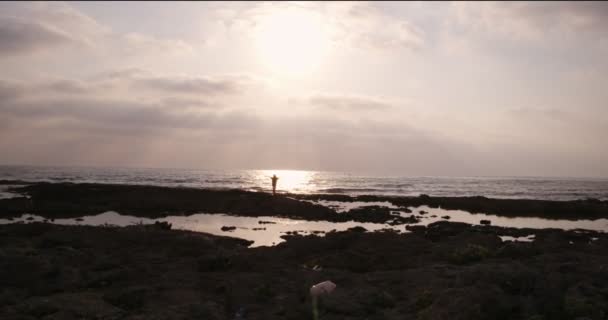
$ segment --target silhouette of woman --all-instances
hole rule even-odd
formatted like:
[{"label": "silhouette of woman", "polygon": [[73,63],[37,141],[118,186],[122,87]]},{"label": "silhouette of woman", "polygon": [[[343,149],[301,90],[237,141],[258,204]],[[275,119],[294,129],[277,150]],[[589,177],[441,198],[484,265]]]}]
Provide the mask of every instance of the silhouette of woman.
[{"label": "silhouette of woman", "polygon": [[276,195],[276,187],[277,181],[279,178],[275,175],[274,174],[271,178],[272,182],[272,187],[273,195]]}]

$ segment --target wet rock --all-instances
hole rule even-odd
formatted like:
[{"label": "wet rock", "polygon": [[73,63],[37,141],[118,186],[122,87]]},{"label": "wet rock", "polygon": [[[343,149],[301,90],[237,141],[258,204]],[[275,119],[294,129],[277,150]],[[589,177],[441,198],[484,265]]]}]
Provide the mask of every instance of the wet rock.
[{"label": "wet rock", "polygon": [[221,231],[228,232],[230,232],[236,230],[236,227],[234,226],[223,226],[222,228],[221,226]]},{"label": "wet rock", "polygon": [[462,248],[458,248],[450,254],[449,259],[452,262],[458,264],[468,264],[480,261],[490,256],[490,251],[486,247],[472,244],[468,244]]},{"label": "wet rock", "polygon": [[440,218],[444,219],[448,220],[452,218],[451,217],[447,215],[443,216]]},{"label": "wet rock", "polygon": [[538,248],[528,243],[517,242],[513,242],[509,241],[504,244],[496,253],[497,256],[503,258],[515,259],[528,258],[537,255],[541,253]]},{"label": "wet rock", "polygon": [[19,308],[20,313],[21,313],[33,316],[39,319],[57,312],[60,310],[58,306],[54,305],[45,299],[38,299],[31,302],[22,304]]},{"label": "wet rock", "polygon": [[458,235],[468,231],[471,229],[471,225],[464,223],[456,223],[445,221],[438,221],[427,225],[425,236],[434,241],[444,239]]},{"label": "wet rock", "polygon": [[421,211],[420,209],[419,214],[424,215],[428,213],[428,211],[422,210]]},{"label": "wet rock", "polygon": [[269,221],[265,221],[261,220],[257,222],[259,223],[257,224],[276,224],[276,222]]},{"label": "wet rock", "polygon": [[122,289],[123,288],[116,289],[107,293],[103,297],[103,299],[112,305],[120,308],[126,310],[136,310],[140,309],[145,305],[146,297],[149,293],[149,289],[144,287],[129,287]]},{"label": "wet rock", "polygon": [[198,271],[203,272],[210,272],[225,271],[232,267],[233,263],[230,255],[222,251],[218,251],[213,253],[209,253],[199,258],[198,262]]},{"label": "wet rock", "polygon": [[[605,301],[608,284],[608,243],[606,236],[595,232],[578,233],[573,231],[517,229],[439,221],[426,226],[405,226],[410,232],[365,232],[364,228],[328,233],[323,237],[311,235],[285,236],[285,241],[273,247],[245,248],[249,243],[231,238],[177,230],[162,230],[152,227],[105,227],[67,226],[37,223],[0,226],[0,319],[232,319],[242,307],[246,312],[244,319],[311,319],[310,285],[329,279],[338,284],[337,289],[318,303],[323,319],[575,319],[580,318],[603,319],[608,312]],[[536,233],[538,240],[530,243],[500,241],[498,235],[524,236]],[[591,245],[587,243],[590,237],[600,238]]]},{"label": "wet rock", "polygon": [[172,226],[172,224],[167,222],[162,222],[156,221],[154,224],[155,227],[161,230],[171,230]]},{"label": "wet rock", "polygon": [[420,222],[419,218],[415,216],[404,217],[398,216],[400,217],[394,217],[393,220],[388,221],[387,224],[391,225],[392,226],[406,224],[412,224]]},{"label": "wet rock", "polygon": [[187,307],[192,319],[203,319],[216,320],[225,319],[223,310],[219,304],[212,301],[206,301],[202,303],[195,303],[191,304]]},{"label": "wet rock", "polygon": [[358,226],[354,226],[356,227],[353,227],[346,230],[350,232],[355,232],[360,233],[367,232],[367,229],[363,228],[365,227]]},{"label": "wet rock", "polygon": [[252,230],[257,231],[266,230],[266,228],[264,227],[262,228],[252,228]]},{"label": "wet rock", "polygon": [[421,225],[408,225],[404,228],[412,232],[420,232],[424,233],[426,231],[426,227]]},{"label": "wet rock", "polygon": [[480,220],[480,224],[483,225],[490,225],[491,223],[491,221],[489,220]]}]

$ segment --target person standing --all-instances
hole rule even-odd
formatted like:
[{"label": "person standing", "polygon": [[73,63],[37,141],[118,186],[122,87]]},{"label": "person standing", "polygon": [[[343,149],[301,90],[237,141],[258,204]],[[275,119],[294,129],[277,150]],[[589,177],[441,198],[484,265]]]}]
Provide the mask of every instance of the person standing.
[{"label": "person standing", "polygon": [[276,189],[277,181],[279,178],[275,175],[274,174],[271,178],[272,182],[272,188],[273,196],[276,195]]}]

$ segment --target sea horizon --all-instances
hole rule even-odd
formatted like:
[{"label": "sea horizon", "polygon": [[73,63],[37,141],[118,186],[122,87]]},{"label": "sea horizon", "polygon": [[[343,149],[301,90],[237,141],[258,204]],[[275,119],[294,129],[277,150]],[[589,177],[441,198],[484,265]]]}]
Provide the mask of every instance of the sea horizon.
[{"label": "sea horizon", "polygon": [[60,165],[50,164],[46,165],[30,164],[12,164],[0,164],[0,167],[17,167],[50,168],[72,168],[95,169],[120,169],[143,170],[166,170],[189,171],[207,171],[211,172],[232,171],[287,171],[310,172],[327,173],[349,175],[361,177],[390,178],[478,178],[532,179],[579,180],[600,180],[598,181],[608,180],[608,176],[578,176],[556,175],[456,175],[440,174],[436,175],[420,174],[420,175],[396,173],[394,174],[384,173],[330,170],[326,169],[301,169],[297,168],[293,169],[285,168],[206,168],[184,167],[143,166],[115,165],[88,165],[84,164],[74,165]]},{"label": "sea horizon", "polygon": [[29,182],[57,182],[131,184],[176,187],[189,187],[215,189],[240,189],[250,191],[270,192],[271,186],[269,178],[275,173],[280,179],[276,190],[280,193],[292,193],[313,194],[317,193],[338,194],[353,196],[366,195],[393,196],[418,196],[422,194],[433,196],[482,196],[490,198],[558,200],[581,200],[590,198],[608,201],[608,179],[577,177],[483,176],[387,176],[328,171],[248,169],[202,169],[168,168],[76,166],[0,165],[0,180],[19,180]]}]

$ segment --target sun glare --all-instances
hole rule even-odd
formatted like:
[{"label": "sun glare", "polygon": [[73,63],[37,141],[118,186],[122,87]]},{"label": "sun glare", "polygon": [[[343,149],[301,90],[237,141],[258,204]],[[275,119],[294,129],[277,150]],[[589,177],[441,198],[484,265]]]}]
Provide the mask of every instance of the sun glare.
[{"label": "sun glare", "polygon": [[302,9],[294,8],[276,9],[276,10],[264,16],[259,23],[256,32],[256,45],[262,62],[276,72],[287,74],[299,74],[311,72],[321,63],[329,48],[329,39],[322,20],[318,14]]},{"label": "sun glare", "polygon": [[307,192],[311,187],[311,182],[314,173],[310,171],[296,170],[259,170],[257,178],[261,184],[270,187],[270,177],[274,174],[279,177],[277,185],[277,192]]}]

